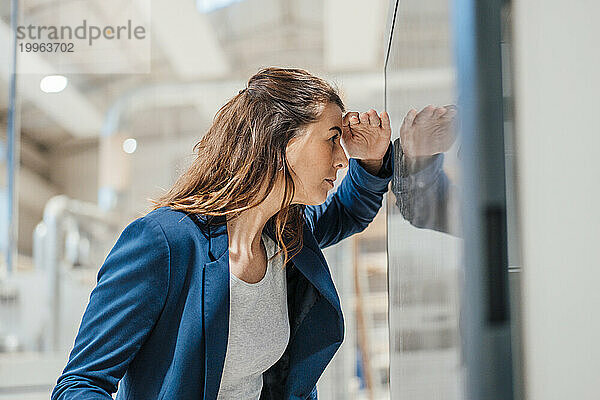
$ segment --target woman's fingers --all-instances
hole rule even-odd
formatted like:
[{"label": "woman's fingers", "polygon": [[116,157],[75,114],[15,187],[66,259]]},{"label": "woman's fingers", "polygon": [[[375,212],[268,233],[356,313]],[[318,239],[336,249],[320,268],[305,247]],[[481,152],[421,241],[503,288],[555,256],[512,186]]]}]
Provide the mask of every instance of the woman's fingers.
[{"label": "woman's fingers", "polygon": [[427,106],[420,112],[425,116],[428,117],[432,116],[436,109],[437,108],[432,105],[431,104]]},{"label": "woman's fingers", "polygon": [[412,126],[417,115],[417,111],[414,109],[410,109],[404,119],[403,124],[404,125],[408,126],[406,127],[410,127]]},{"label": "woman's fingers", "polygon": [[343,124],[347,126],[348,125],[354,125],[359,123],[359,113],[357,112],[347,112],[343,120]]},{"label": "woman's fingers", "polygon": [[384,110],[381,114],[381,126],[386,130],[391,130],[391,126],[389,114],[385,111]]},{"label": "woman's fingers", "polygon": [[[342,122],[344,126],[351,126],[359,124],[363,124],[372,127],[381,127],[385,129],[391,130],[389,114],[387,112],[383,112],[380,116],[375,109],[371,109],[367,112],[360,113],[356,112],[349,112],[344,115]],[[411,120],[414,119],[414,115]]]},{"label": "woman's fingers", "polygon": [[448,110],[444,107],[436,107],[434,113],[434,117],[439,118],[443,116],[447,113]]},{"label": "woman's fingers", "polygon": [[445,116],[448,118],[454,117],[457,113],[457,107],[454,105],[447,105],[443,107],[447,110],[447,112]]},{"label": "woman's fingers", "polygon": [[370,124],[369,119],[369,115],[366,113],[362,113],[359,115],[360,123],[363,124],[368,125]]},{"label": "woman's fingers", "polygon": [[381,121],[377,112],[376,110],[370,109],[367,113],[369,118],[369,122],[372,127],[380,127],[381,125]]}]

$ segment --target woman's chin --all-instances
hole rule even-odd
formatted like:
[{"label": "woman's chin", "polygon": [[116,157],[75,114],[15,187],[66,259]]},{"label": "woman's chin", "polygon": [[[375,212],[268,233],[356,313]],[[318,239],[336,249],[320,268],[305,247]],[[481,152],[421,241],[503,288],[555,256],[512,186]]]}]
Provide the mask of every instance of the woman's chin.
[{"label": "woman's chin", "polygon": [[327,199],[327,195],[331,189],[331,185],[327,184],[323,184],[322,187],[319,187],[308,196],[304,196],[302,200],[297,202],[306,205],[319,205],[324,203]]},{"label": "woman's chin", "polygon": [[317,199],[315,199],[316,201],[314,205],[318,205],[322,204],[326,201],[327,197],[327,195],[328,191],[322,196],[321,196]]},{"label": "woman's chin", "polygon": [[323,196],[323,194],[317,196],[317,195],[311,197],[310,200],[304,203],[306,205],[318,205],[322,204],[326,201],[327,197],[327,192],[325,192]]}]

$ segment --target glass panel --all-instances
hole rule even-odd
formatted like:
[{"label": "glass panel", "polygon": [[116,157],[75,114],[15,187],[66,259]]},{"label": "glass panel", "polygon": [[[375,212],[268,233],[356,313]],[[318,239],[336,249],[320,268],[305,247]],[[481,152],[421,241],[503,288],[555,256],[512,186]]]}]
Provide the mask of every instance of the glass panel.
[{"label": "glass panel", "polygon": [[[466,399],[466,376],[465,353],[479,351],[474,345],[466,349],[464,341],[465,315],[460,302],[470,302],[464,291],[464,260],[460,208],[473,199],[462,199],[461,159],[460,127],[448,114],[458,102],[455,61],[453,57],[451,2],[442,0],[424,3],[415,1],[396,2],[396,11],[386,63],[386,107],[391,116],[396,154],[396,170],[387,204],[388,226],[390,350],[390,398],[449,399]],[[520,263],[516,237],[514,145],[510,57],[510,3],[502,8],[502,62],[504,109],[504,148],[506,193],[511,332],[514,369],[515,398],[520,398],[519,339],[519,283]],[[459,15],[454,23],[461,24]],[[426,105],[434,105],[428,112]]]},{"label": "glass panel", "polygon": [[[395,175],[387,202],[388,222],[390,351],[390,391],[392,399],[464,399],[463,380],[465,371],[461,353],[459,327],[460,319],[459,297],[462,241],[457,235],[459,231],[459,206],[456,189],[460,183],[459,169],[460,145],[454,138],[455,73],[451,47],[449,5],[448,0],[438,0],[430,2],[399,1],[386,68],[386,107],[391,116],[396,154]],[[433,110],[424,108],[433,104]]]}]

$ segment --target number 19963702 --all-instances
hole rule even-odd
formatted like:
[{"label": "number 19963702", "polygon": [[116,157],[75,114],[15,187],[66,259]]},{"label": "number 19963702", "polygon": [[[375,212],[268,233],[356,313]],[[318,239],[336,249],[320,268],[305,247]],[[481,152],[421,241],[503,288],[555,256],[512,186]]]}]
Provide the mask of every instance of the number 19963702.
[{"label": "number 19963702", "polygon": [[64,53],[70,53],[74,52],[74,43],[59,43],[57,42],[37,43],[19,43],[19,48],[21,52],[42,52],[55,53],[59,52]]}]

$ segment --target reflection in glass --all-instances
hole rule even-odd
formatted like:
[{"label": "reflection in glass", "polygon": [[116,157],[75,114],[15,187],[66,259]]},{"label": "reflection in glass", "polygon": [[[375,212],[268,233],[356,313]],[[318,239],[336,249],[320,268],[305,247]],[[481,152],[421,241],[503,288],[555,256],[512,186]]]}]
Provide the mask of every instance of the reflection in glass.
[{"label": "reflection in glass", "polygon": [[395,172],[388,203],[389,301],[390,341],[390,392],[393,399],[415,398],[422,399],[464,399],[463,381],[464,369],[460,344],[460,311],[459,303],[462,241],[459,237],[459,207],[456,188],[460,183],[458,166],[459,144],[454,135],[454,121],[456,113],[454,87],[454,67],[451,55],[449,6],[447,1],[441,0],[433,3],[399,2],[386,68],[386,103],[393,125],[395,152]]}]

